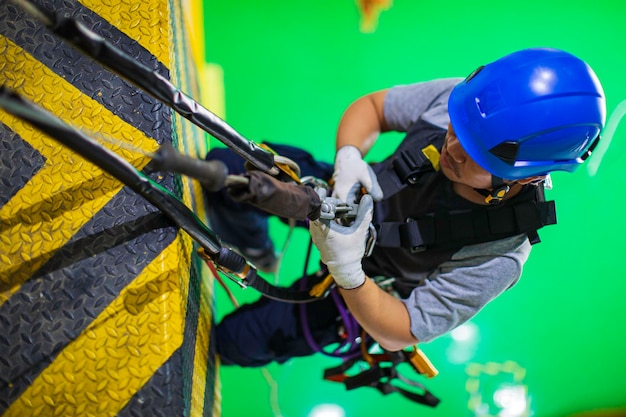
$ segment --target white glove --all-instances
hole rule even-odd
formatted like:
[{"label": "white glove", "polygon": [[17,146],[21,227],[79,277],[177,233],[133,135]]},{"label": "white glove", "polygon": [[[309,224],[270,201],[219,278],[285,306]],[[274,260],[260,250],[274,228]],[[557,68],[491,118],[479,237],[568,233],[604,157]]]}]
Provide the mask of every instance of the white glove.
[{"label": "white glove", "polygon": [[365,281],[365,274],[362,268],[361,262],[365,252],[373,210],[373,201],[371,196],[367,194],[361,198],[355,221],[349,226],[343,226],[333,220],[318,220],[311,222],[309,228],[312,239],[319,250],[322,262],[326,265],[338,286],[345,289],[352,289],[361,286]]},{"label": "white glove", "polygon": [[363,186],[376,202],[383,199],[383,193],[381,188],[371,167],[363,160],[359,148],[349,145],[341,147],[337,152],[335,160],[333,178],[334,183],[332,196],[346,203],[354,203],[360,193],[361,186]]}]

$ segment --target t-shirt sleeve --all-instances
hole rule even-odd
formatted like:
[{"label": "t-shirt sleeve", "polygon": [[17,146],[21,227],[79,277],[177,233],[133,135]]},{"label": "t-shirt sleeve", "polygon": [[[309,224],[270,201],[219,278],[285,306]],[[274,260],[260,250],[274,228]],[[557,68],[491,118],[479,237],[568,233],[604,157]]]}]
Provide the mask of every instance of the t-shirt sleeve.
[{"label": "t-shirt sleeve", "polygon": [[390,129],[403,132],[407,131],[411,125],[421,117],[429,123],[445,129],[449,120],[447,109],[449,95],[454,87],[464,79],[461,78],[446,78],[412,84],[396,86],[389,89],[385,97],[383,112]]},{"label": "t-shirt sleeve", "polygon": [[412,334],[421,342],[428,342],[454,329],[474,316],[489,302],[516,283],[520,278],[523,266],[529,255],[531,247],[525,234],[492,242],[468,246],[455,253],[449,261],[445,262],[429,275],[423,284],[415,288],[404,302],[410,315]]}]

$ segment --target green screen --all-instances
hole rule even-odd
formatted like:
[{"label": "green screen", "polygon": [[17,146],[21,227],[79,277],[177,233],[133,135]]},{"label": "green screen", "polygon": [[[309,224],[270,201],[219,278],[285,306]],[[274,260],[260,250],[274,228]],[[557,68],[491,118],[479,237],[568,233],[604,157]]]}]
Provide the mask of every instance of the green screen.
[{"label": "green screen", "polygon": [[[321,380],[323,369],[339,364],[337,360],[318,355],[260,369],[222,367],[222,415],[227,416],[318,416],[322,404],[341,406],[341,413],[326,416],[418,415],[423,416],[568,416],[585,411],[626,407],[626,338],[623,331],[626,314],[623,304],[626,283],[623,265],[626,229],[623,213],[625,127],[619,124],[626,108],[626,56],[624,52],[626,3],[619,1],[441,1],[398,0],[381,12],[374,32],[360,31],[360,15],[356,0],[325,0],[316,2],[239,0],[228,1],[204,0],[206,60],[223,68],[226,121],[250,140],[297,144],[321,159],[331,162],[334,154],[334,135],[341,113],[353,100],[366,93],[395,85],[453,76],[465,76],[476,67],[520,48],[545,46],[567,50],[586,60],[600,77],[607,97],[607,127],[601,144],[588,163],[573,174],[553,174],[554,187],[546,196],[557,201],[558,225],[541,230],[542,243],[534,247],[519,284],[493,302],[460,331],[420,346],[441,373],[432,380],[420,379],[442,402],[436,409],[417,405],[395,394],[384,396],[369,387],[347,392],[342,385]],[[301,274],[308,237],[305,230],[295,230],[282,264],[279,283],[286,285]],[[402,138],[394,134],[381,137],[368,158],[380,161]],[[234,309],[222,290],[217,290],[216,319]],[[288,229],[279,222],[272,222],[272,237],[279,248],[285,241]],[[230,287],[241,303],[258,299],[258,292]]]}]

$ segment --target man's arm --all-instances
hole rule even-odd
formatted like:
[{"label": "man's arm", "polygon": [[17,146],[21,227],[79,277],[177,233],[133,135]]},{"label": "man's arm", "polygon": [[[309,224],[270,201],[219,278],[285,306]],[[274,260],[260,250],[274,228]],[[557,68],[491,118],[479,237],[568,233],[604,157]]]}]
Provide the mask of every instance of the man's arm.
[{"label": "man's arm", "polygon": [[500,240],[467,246],[455,253],[450,260],[443,263],[428,275],[423,284],[414,288],[409,297],[403,300],[411,318],[411,333],[423,343],[431,341],[437,337],[451,331],[476,315],[490,302],[515,284],[520,278],[525,263],[531,251],[531,246],[526,235],[520,235]]},{"label": "man's arm", "polygon": [[340,292],[348,307],[359,323],[384,349],[391,351],[396,351],[419,342],[411,333],[409,314],[404,303],[382,290],[371,279],[366,279],[363,285],[355,289],[348,290],[340,288]]},{"label": "man's arm", "polygon": [[376,141],[380,133],[390,130],[385,120],[383,109],[384,100],[388,90],[382,90],[380,91],[368,94],[354,101],[346,110],[342,116],[338,128],[336,136],[336,148],[339,149],[344,146],[349,145],[357,147],[363,156],[367,153]]},{"label": "man's arm", "polygon": [[[362,156],[368,152],[380,134],[391,130],[406,131],[413,122],[428,112],[432,122],[441,124],[440,114],[445,116],[447,125],[447,98],[450,91],[461,79],[445,79],[393,88],[390,95],[388,89],[372,93],[359,98],[346,109],[339,124],[336,139],[338,152],[335,164],[335,194],[344,201],[351,200],[359,181],[363,186],[369,177]],[[334,277],[341,289],[341,293],[349,308],[359,322],[374,339],[387,350],[398,350],[419,342],[411,331],[411,323],[406,304],[380,289],[373,281],[366,279],[361,267],[362,251],[359,256],[346,257],[344,252],[351,248],[360,247],[367,238],[362,227],[357,234],[352,230],[345,229],[338,233],[331,233],[333,240],[345,241],[345,249],[341,250],[328,240],[328,229],[320,224],[311,224],[312,236],[322,255],[323,261],[330,267],[334,265]],[[343,273],[339,271],[341,265],[350,262],[354,265],[345,268],[350,273]],[[369,180],[369,184],[378,183],[374,180]],[[385,103],[388,108],[385,117]]]},{"label": "man's arm", "polygon": [[347,108],[340,121],[336,137],[336,152],[333,177],[334,186],[332,196],[348,203],[354,203],[358,198],[362,187],[377,201],[383,199],[383,193],[371,168],[363,159],[380,134],[388,130],[387,124],[385,120],[383,107],[387,89],[377,92],[371,93],[358,99]]},{"label": "man's arm", "polygon": [[361,199],[355,220],[349,227],[333,221],[319,219],[310,223],[309,228],[313,241],[320,252],[320,256],[337,284],[350,310],[361,325],[381,346],[389,350],[398,350],[418,342],[411,334],[411,327],[407,307],[400,301],[383,291],[371,280],[366,277],[362,267],[362,263],[373,210],[373,198],[367,193]]},{"label": "man's arm", "polygon": [[[409,316],[406,306],[400,301],[382,290],[370,279],[365,279],[364,284],[357,288],[348,290],[342,288],[340,291],[349,309],[364,329],[385,349],[395,351],[418,342],[411,334]],[[354,146],[365,156],[381,134],[390,130],[384,115],[384,101],[388,90],[382,90],[364,96],[358,99],[347,108],[340,121],[336,138],[336,146],[338,150],[346,146]]]}]

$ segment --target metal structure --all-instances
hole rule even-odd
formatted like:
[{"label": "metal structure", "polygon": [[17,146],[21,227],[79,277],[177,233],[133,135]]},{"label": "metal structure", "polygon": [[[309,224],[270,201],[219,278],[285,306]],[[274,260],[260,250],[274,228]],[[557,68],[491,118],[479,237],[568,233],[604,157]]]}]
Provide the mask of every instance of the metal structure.
[{"label": "metal structure", "polygon": [[[195,255],[192,239],[179,231],[149,203],[97,167],[17,119],[1,113],[0,140],[3,150],[0,160],[1,183],[0,222],[0,334],[0,415],[219,415],[219,388],[216,384],[216,365],[210,338],[212,319],[212,278]],[[2,1],[0,5],[0,75],[5,85],[69,123],[98,138],[116,138],[143,152],[113,148],[135,167],[202,215],[204,209],[197,185],[173,175],[151,173],[145,153],[154,152],[161,143],[171,143],[188,153],[202,153],[202,135],[168,108],[71,47],[14,4]],[[179,0],[138,2],[40,2],[45,9],[68,13],[152,70],[189,90],[195,86]]]}]

